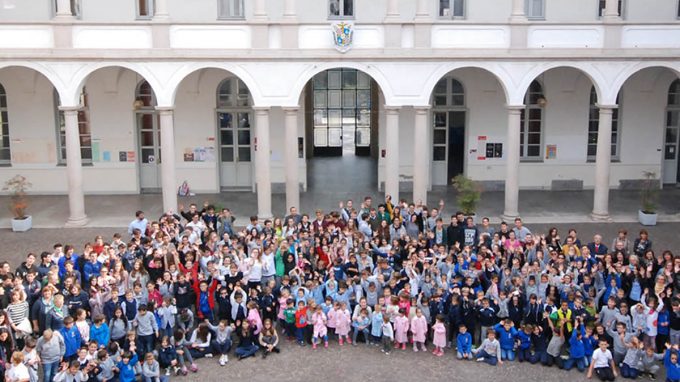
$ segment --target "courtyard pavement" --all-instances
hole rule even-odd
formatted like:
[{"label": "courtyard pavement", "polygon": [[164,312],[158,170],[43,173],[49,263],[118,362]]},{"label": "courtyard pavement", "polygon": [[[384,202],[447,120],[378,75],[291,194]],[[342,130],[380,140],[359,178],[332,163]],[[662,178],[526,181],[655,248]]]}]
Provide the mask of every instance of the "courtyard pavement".
[{"label": "courtyard pavement", "polygon": [[[590,216],[593,200],[593,191],[520,191],[519,213],[527,223],[583,223],[592,222]],[[85,207],[89,220],[88,227],[115,227],[126,226],[133,219],[135,210],[143,210],[149,219],[155,219],[162,214],[162,198],[160,194],[139,194],[135,195],[89,195],[85,197]],[[33,215],[33,226],[37,228],[62,228],[68,217],[68,198],[64,195],[36,195],[29,197],[28,214]],[[364,196],[372,196],[375,206],[384,199],[384,194],[377,191],[358,191],[348,186],[347,191],[311,190],[301,193],[301,211],[312,214],[317,207],[327,211],[337,209],[339,201],[354,200],[357,207]],[[193,202],[201,205],[205,202],[230,208],[238,219],[237,224],[247,224],[247,217],[257,213],[257,195],[251,192],[225,192],[218,194],[205,194],[179,198],[179,203],[187,206]],[[616,222],[636,222],[639,203],[639,191],[611,190],[610,195],[610,218]],[[680,188],[670,188],[659,191],[659,222],[680,222]],[[483,192],[478,211],[478,216],[489,216],[494,223],[498,223],[503,212],[504,192]],[[444,217],[456,211],[455,191],[450,187],[436,189],[428,194],[429,205],[436,205],[440,199],[445,201]],[[7,196],[0,196],[0,228],[10,227],[11,212],[6,207],[11,199]],[[285,216],[285,194],[273,194],[272,201],[274,216]],[[403,192],[399,196],[411,201],[412,194]]]}]

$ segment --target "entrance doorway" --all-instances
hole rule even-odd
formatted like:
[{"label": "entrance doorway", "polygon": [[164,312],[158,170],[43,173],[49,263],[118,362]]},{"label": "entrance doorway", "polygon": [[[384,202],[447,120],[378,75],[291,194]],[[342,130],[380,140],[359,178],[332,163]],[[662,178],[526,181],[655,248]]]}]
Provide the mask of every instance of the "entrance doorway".
[{"label": "entrance doorway", "polygon": [[377,93],[374,89],[370,76],[354,69],[334,69],[319,73],[309,83],[306,94],[306,104],[308,112],[307,125],[307,130],[311,139],[312,156],[376,156],[372,151],[374,137],[377,133],[377,107]]},{"label": "entrance doorway", "polygon": [[147,81],[141,81],[137,87],[136,92],[136,124],[138,135],[139,170],[140,190],[143,193],[156,193],[161,191],[161,173],[160,169],[161,157],[161,150],[160,145],[161,139],[160,124],[159,117],[155,109],[156,103],[155,96],[151,87]]},{"label": "entrance doorway", "polygon": [[663,173],[663,184],[680,184],[680,157],[678,153],[680,146],[680,80],[676,80],[670,85],[668,96],[668,102],[666,112],[666,124],[664,137],[665,141],[664,150]]},{"label": "entrance doorway", "polygon": [[433,185],[450,185],[454,177],[464,173],[465,163],[465,143],[467,111],[465,105],[465,96],[462,84],[454,78],[447,77],[441,80],[436,86],[433,93],[433,109],[432,113],[433,133],[433,143],[432,181]]},{"label": "entrance doorway", "polygon": [[251,189],[253,181],[253,168],[252,161],[251,132],[252,110],[249,90],[243,82],[236,78],[227,78],[220,83],[217,90],[217,116],[220,153],[220,186],[222,190]]}]

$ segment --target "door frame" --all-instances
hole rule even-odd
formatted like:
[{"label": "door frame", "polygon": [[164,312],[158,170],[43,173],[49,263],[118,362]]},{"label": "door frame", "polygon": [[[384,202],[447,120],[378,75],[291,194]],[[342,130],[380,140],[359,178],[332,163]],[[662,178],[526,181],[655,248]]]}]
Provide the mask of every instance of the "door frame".
[{"label": "door frame", "polygon": [[[241,106],[243,107],[221,108],[213,108],[214,113],[216,137],[215,144],[217,153],[216,157],[217,163],[218,190],[221,192],[226,189],[232,191],[242,189],[252,189],[255,193],[255,153],[254,153],[255,123],[254,113],[252,107]],[[250,146],[251,159],[249,163],[250,165],[250,184],[247,186],[238,186],[224,187],[222,184],[222,152],[221,131],[218,113],[245,113],[249,114],[250,130]],[[238,134],[235,134],[233,138],[235,143],[234,146],[234,150],[235,158],[238,154]],[[234,161],[236,167],[240,162]]]},{"label": "door frame", "polygon": [[[446,171],[446,184],[447,186],[452,184],[452,177],[449,173],[450,159],[451,152],[450,141],[449,113],[454,112],[465,112],[465,119],[463,129],[463,140],[464,138],[462,155],[463,157],[463,169],[461,174],[468,176],[468,157],[467,153],[470,141],[469,121],[470,115],[469,108],[465,106],[451,107],[453,106],[443,106],[441,107],[433,107],[430,112],[428,117],[429,121],[429,137],[428,141],[429,149],[430,171],[432,173],[432,166],[435,162],[433,158],[435,120],[434,115],[436,113],[446,113],[447,123],[445,130],[446,132],[446,146],[445,161],[435,161],[438,162],[445,162],[444,171]],[[434,174],[430,173],[430,185],[432,185],[432,179],[434,178]]]},{"label": "door frame", "polygon": [[157,134],[154,134],[154,141],[158,139],[157,145],[154,145],[160,153],[161,148],[160,135],[161,130],[160,127],[159,113],[154,109],[140,109],[135,111],[134,112],[134,126],[136,145],[136,153],[137,157],[135,161],[137,164],[137,179],[139,186],[139,194],[156,194],[162,192],[162,182],[160,164],[159,160],[155,162],[156,168],[156,175],[158,187],[148,188],[143,187],[142,182],[142,168],[143,164],[142,157],[142,149],[141,128],[140,124],[141,120],[141,115],[148,114],[152,115],[155,125]]}]

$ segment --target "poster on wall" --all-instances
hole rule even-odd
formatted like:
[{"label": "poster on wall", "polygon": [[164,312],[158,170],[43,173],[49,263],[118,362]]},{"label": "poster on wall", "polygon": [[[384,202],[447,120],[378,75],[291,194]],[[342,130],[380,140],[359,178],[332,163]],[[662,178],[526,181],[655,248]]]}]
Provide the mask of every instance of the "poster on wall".
[{"label": "poster on wall", "polygon": [[103,151],[102,153],[102,157],[104,162],[110,162],[111,160],[111,152],[109,151]]},{"label": "poster on wall", "polygon": [[477,142],[478,140],[477,151],[477,159],[480,160],[485,160],[487,156],[486,155],[486,151],[487,147],[486,146],[487,140],[487,136],[478,136]]},{"label": "poster on wall", "polygon": [[119,162],[127,162],[127,152],[123,151],[120,151],[119,154]]},{"label": "poster on wall", "polygon": [[186,152],[183,154],[184,162],[193,162],[194,160],[194,156],[193,152]]},{"label": "poster on wall", "polygon": [[100,140],[98,139],[93,139],[92,142],[92,161],[95,162],[99,162],[100,160]]},{"label": "poster on wall", "polygon": [[196,147],[193,152],[194,156],[194,161],[197,162],[204,162],[206,159],[206,152],[205,147]]},{"label": "poster on wall", "polygon": [[135,162],[135,158],[136,154],[135,151],[128,151],[127,154],[127,161],[130,162]]},{"label": "poster on wall", "polygon": [[215,162],[216,158],[215,149],[214,147],[205,147],[205,161],[208,162]]},{"label": "poster on wall", "polygon": [[557,151],[557,145],[546,145],[546,159],[556,159]]}]

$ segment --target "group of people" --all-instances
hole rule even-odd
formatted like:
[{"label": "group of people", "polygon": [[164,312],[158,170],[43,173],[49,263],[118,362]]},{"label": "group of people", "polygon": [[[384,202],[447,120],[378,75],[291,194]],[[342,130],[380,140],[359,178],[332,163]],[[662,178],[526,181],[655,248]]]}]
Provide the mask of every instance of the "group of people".
[{"label": "group of people", "polygon": [[260,354],[264,358],[279,352],[284,340],[320,351],[336,341],[339,346],[378,346],[386,356],[395,351],[431,351],[438,358],[448,353],[460,360],[474,360],[496,366],[515,361],[578,370],[603,380],[665,375],[667,381],[680,382],[678,351],[680,340],[680,258],[668,250],[656,254],[647,231],[641,230],[635,239],[621,229],[608,247],[599,234],[583,244],[573,228],[564,237],[553,227],[544,234],[533,233],[518,217],[513,223],[492,227],[488,218],[476,219],[455,211],[445,225],[443,200],[433,209],[419,203],[393,202],[388,195],[377,207],[369,196],[356,208],[350,199],[328,213],[317,209],[313,216],[298,213],[294,206],[284,218],[236,222],[229,209],[217,210],[206,202],[201,210],[194,204],[150,221],[138,210],[125,238],[118,233],[107,240],[99,236],[79,249],[58,243],[49,251],[29,255],[16,269],[6,262],[0,263],[0,370],[7,382],[64,381],[165,381],[172,376],[198,372],[196,358],[215,358],[222,367],[228,363],[231,350],[239,360]]}]

